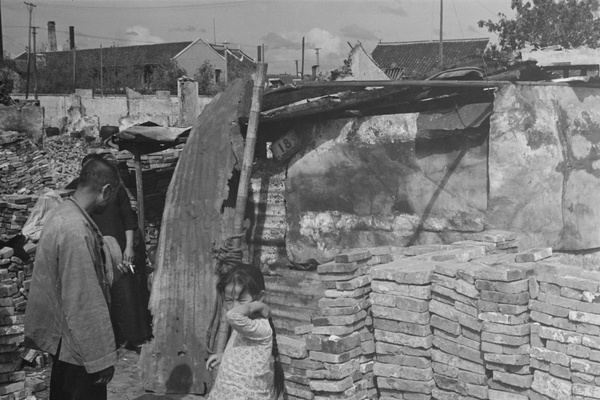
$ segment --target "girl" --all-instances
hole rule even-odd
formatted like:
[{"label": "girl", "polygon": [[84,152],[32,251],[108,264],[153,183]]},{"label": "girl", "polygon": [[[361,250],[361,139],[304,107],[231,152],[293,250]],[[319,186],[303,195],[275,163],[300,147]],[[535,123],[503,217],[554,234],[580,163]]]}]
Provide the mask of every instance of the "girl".
[{"label": "girl", "polygon": [[264,278],[259,268],[244,264],[237,264],[221,277],[217,285],[217,291],[223,298],[227,314],[227,320],[233,331],[229,339],[224,353],[211,355],[207,361],[206,367],[209,371],[220,365],[215,384],[209,395],[208,400],[239,400],[244,399],[261,400],[273,400],[279,398],[283,390],[284,377],[282,368],[278,360],[278,353],[275,330],[270,315],[270,309],[263,301],[265,294]]}]

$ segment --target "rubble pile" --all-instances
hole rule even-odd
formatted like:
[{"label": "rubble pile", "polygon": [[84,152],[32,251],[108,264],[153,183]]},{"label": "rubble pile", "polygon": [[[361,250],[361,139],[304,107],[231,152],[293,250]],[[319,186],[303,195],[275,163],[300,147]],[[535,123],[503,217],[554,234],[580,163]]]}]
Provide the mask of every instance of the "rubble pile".
[{"label": "rubble pile", "polygon": [[0,241],[7,241],[20,233],[34,205],[37,200],[37,196],[17,195],[7,195],[5,196],[0,196]]},{"label": "rubble pile", "polygon": [[528,397],[535,400],[542,399],[600,399],[600,273],[561,265],[553,264],[551,269],[536,275],[532,283],[530,307],[531,311],[531,367],[533,371],[532,391]]},{"label": "rubble pile", "polygon": [[[26,381],[26,372],[21,370],[22,360],[44,366],[45,360],[42,354],[36,351],[29,350],[22,354],[20,346],[24,338],[23,334],[24,330],[23,319],[33,267],[32,259],[25,260],[16,256],[14,250],[9,247],[1,247],[0,252],[0,382],[0,399],[23,399],[35,392],[45,389],[45,385],[40,385],[39,382]],[[35,254],[36,245],[28,245],[25,249],[30,256]]]},{"label": "rubble pile", "polygon": [[34,143],[29,140],[26,133],[21,133],[10,131],[2,131],[0,134],[0,194],[27,194],[34,193],[43,188],[52,188],[56,187],[53,177],[51,163],[46,151],[37,147]]}]

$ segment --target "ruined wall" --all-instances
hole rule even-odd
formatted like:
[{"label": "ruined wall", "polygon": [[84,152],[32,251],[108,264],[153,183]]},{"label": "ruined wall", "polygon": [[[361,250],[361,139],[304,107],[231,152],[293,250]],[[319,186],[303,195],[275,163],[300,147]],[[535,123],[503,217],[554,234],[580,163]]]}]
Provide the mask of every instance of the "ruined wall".
[{"label": "ruined wall", "polygon": [[464,119],[452,117],[453,112],[425,116],[416,114],[392,115],[337,120],[295,127],[295,132],[305,143],[304,150],[292,158],[289,164],[286,183],[286,200],[288,231],[286,237],[287,252],[291,261],[304,262],[312,258],[320,262],[330,259],[342,249],[388,245],[403,246],[428,243],[443,243],[461,239],[463,234],[483,230],[487,201],[487,143],[488,127],[484,118],[489,108],[488,103],[463,109]]},{"label": "ruined wall", "polygon": [[562,250],[582,250],[600,247],[600,206],[597,200],[600,196],[600,90],[591,88],[549,86],[531,87],[506,86],[498,91],[491,120],[489,162],[489,208],[486,222],[490,227],[515,230],[521,232],[521,241],[526,247],[547,246]]}]

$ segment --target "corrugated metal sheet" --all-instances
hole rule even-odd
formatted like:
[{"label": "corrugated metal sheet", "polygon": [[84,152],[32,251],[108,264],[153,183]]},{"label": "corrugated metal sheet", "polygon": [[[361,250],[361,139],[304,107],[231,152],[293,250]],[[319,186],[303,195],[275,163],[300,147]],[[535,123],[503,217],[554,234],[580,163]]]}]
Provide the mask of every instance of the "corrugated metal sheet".
[{"label": "corrugated metal sheet", "polygon": [[229,192],[228,183],[237,161],[242,159],[243,142],[238,123],[252,88],[239,79],[233,83],[219,97],[209,104],[197,120],[178,163],[167,194],[157,254],[157,263],[150,302],[154,326],[153,330],[154,338],[149,344],[143,346],[140,361],[144,388],[159,393],[204,393],[211,380],[211,376],[205,368],[205,361],[208,355],[205,346],[207,329],[210,322],[215,298],[215,276],[213,270],[212,248],[219,245],[223,237],[230,235],[233,224],[233,208],[226,207]]},{"label": "corrugated metal sheet", "polygon": [[[414,42],[394,42],[380,43],[376,46],[371,55],[380,68],[387,72],[388,68],[396,71],[404,68],[403,77],[413,77],[424,75],[433,70],[438,66],[439,60],[439,41],[416,41]],[[482,39],[448,40],[444,40],[443,47],[444,65],[451,65],[465,61],[470,57],[482,54],[490,39],[484,38]]]},{"label": "corrugated metal sheet", "polygon": [[258,177],[254,177],[251,181],[251,193],[249,193],[248,213],[251,221],[251,235],[250,244],[253,263],[265,268],[279,259],[286,257],[285,242],[286,222],[285,195],[285,172],[277,174],[271,174],[267,172]]}]

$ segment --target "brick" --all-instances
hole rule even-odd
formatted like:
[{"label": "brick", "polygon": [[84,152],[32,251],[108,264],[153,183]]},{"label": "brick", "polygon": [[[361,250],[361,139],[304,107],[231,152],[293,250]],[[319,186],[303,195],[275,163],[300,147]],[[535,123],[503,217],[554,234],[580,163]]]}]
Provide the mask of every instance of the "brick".
[{"label": "brick", "polygon": [[548,372],[550,368],[550,363],[546,361],[531,357],[530,360],[530,367],[533,369],[539,370],[543,371]]},{"label": "brick", "polygon": [[381,377],[377,377],[377,384],[380,389],[391,389],[395,391],[399,391],[417,393],[423,393],[430,394],[435,387],[435,382],[432,380],[427,382],[419,381],[413,381],[405,379],[393,378]]},{"label": "brick", "polygon": [[592,398],[596,398],[596,399],[600,398],[600,388],[595,386],[589,385],[577,384],[573,384],[572,391],[573,394],[587,397]]},{"label": "brick", "polygon": [[341,392],[353,386],[353,380],[349,377],[336,381],[334,380],[310,380],[310,389],[314,391],[333,392]]},{"label": "brick", "polygon": [[430,335],[425,337],[420,337],[408,335],[400,333],[388,332],[375,329],[375,339],[378,340],[393,344],[402,345],[410,347],[427,349],[431,348],[433,337],[434,336]]},{"label": "brick", "polygon": [[481,350],[484,352],[502,354],[503,352],[503,346],[501,345],[488,342],[481,342]]},{"label": "brick", "polygon": [[573,357],[582,358],[590,358],[590,348],[582,345],[574,344],[569,344],[566,350],[566,354]]},{"label": "brick", "polygon": [[331,316],[348,315],[355,314],[369,307],[369,304],[367,300],[362,300],[354,305],[342,307],[331,307],[321,308],[318,312],[323,316]]},{"label": "brick", "polygon": [[573,358],[570,365],[572,370],[589,374],[596,376],[600,376],[600,363],[595,362],[587,360]]},{"label": "brick", "polygon": [[546,395],[551,398],[557,400],[571,400],[572,388],[572,384],[567,381],[553,377],[548,374],[538,371],[534,371],[534,379],[532,385],[532,389],[541,394]]},{"label": "brick", "polygon": [[[547,293],[559,296],[561,291],[561,287],[555,284],[556,280],[556,275],[551,275],[553,284],[548,282],[550,275],[538,275],[534,278],[539,282],[540,292],[543,293]],[[544,278],[547,281],[543,281]]]},{"label": "brick", "polygon": [[509,325],[490,322],[483,322],[482,327],[482,332],[498,333],[507,335],[520,336],[529,335],[531,331],[530,329],[531,325],[529,324]]},{"label": "brick", "polygon": [[586,291],[594,293],[598,293],[599,284],[597,281],[593,281],[587,278],[582,277],[568,276],[558,275],[556,279],[556,284],[562,287],[566,287],[578,290]]},{"label": "brick", "polygon": [[333,274],[338,273],[345,274],[352,273],[358,269],[358,263],[354,262],[348,263],[338,263],[334,261],[322,264],[317,266],[317,272],[320,274]]},{"label": "brick", "polygon": [[332,316],[316,317],[312,319],[313,329],[316,327],[327,326],[331,325],[336,326],[340,326],[351,325],[359,321],[363,320],[367,315],[366,310],[362,310],[357,313],[348,315]]},{"label": "brick", "polygon": [[460,370],[458,372],[458,380],[469,384],[480,385],[486,385],[488,380],[487,376],[483,374],[478,374],[466,371]]},{"label": "brick", "polygon": [[529,321],[529,314],[525,313],[518,315],[509,315],[497,313],[489,312],[479,313],[479,319],[485,322],[490,322],[504,324],[513,325],[517,325],[525,323]]},{"label": "brick", "polygon": [[353,358],[359,357],[362,353],[362,349],[359,347],[349,351],[339,354],[333,354],[315,351],[310,351],[309,355],[311,359],[316,361],[320,361],[324,363],[338,363],[336,364],[344,363],[348,361]]},{"label": "brick", "polygon": [[340,354],[356,348],[360,346],[360,335],[356,332],[348,336],[342,337],[333,336],[325,337],[314,335],[308,335],[306,339],[306,345],[309,350],[313,350],[336,354]]},{"label": "brick", "polygon": [[428,381],[433,379],[433,373],[431,368],[427,368],[423,369],[397,365],[381,363],[382,362],[375,362],[373,369],[375,376],[382,377],[400,378],[418,381]]},{"label": "brick", "polygon": [[412,298],[400,296],[396,296],[396,302],[395,306],[400,309],[417,312],[425,312],[429,310],[429,300],[414,299]]},{"label": "brick", "polygon": [[545,303],[535,300],[530,300],[529,305],[529,309],[537,311],[547,314],[558,317],[569,317],[569,309]]},{"label": "brick", "polygon": [[446,353],[440,350],[436,349],[432,349],[431,353],[431,357],[432,361],[437,362],[455,367],[459,369],[475,373],[481,374],[485,374],[485,369],[483,365],[479,363],[475,363],[460,357]]},{"label": "brick", "polygon": [[559,329],[542,326],[540,326],[537,333],[543,338],[553,340],[564,343],[574,344],[578,344],[582,343],[583,335]]},{"label": "brick", "polygon": [[363,303],[364,301],[351,298],[322,298],[318,300],[318,305],[320,308],[341,307],[346,307],[358,305]]},{"label": "brick", "polygon": [[460,312],[477,318],[479,313],[476,307],[464,303],[458,302],[457,301],[454,305],[455,309]]},{"label": "brick", "polygon": [[585,335],[583,336],[582,337],[581,344],[588,347],[595,349],[600,349],[600,338],[596,337],[593,337]]},{"label": "brick", "polygon": [[432,367],[433,372],[439,375],[443,375],[449,377],[457,378],[458,377],[459,369],[455,367],[449,365],[436,362],[432,362],[431,369]]},{"label": "brick", "polygon": [[511,282],[500,282],[496,281],[476,280],[475,282],[475,286],[478,290],[482,290],[493,291],[510,294],[516,294],[529,291],[529,279],[520,280]]},{"label": "brick", "polygon": [[530,356],[533,358],[551,363],[554,363],[565,366],[569,366],[571,359],[567,355],[563,353],[550,350],[543,348],[536,347],[532,347],[530,351]]},{"label": "brick", "polygon": [[579,300],[579,301],[583,300],[583,295],[582,291],[566,287],[562,287],[561,289],[560,287],[560,296],[575,300]]},{"label": "brick", "polygon": [[437,348],[446,353],[462,358],[471,362],[479,364],[483,364],[483,357],[481,351],[447,340],[443,338],[434,336],[433,341],[433,345]]},{"label": "brick", "polygon": [[520,395],[492,389],[488,389],[488,399],[491,400],[529,400],[528,396],[524,395]]},{"label": "brick", "polygon": [[523,292],[515,294],[509,293],[505,293],[493,291],[482,290],[480,294],[481,300],[495,302],[495,303],[512,304],[519,305],[528,304],[529,300],[529,292]]},{"label": "brick", "polygon": [[593,384],[595,381],[595,377],[592,375],[587,374],[578,372],[572,372],[571,377],[573,383],[589,384]]},{"label": "brick", "polygon": [[[576,331],[579,324],[575,322],[569,321],[568,319],[564,318],[560,318],[556,317],[558,318],[554,318],[552,322],[552,326],[556,328],[575,332]],[[588,327],[593,325],[586,324]]]},{"label": "brick", "polygon": [[377,360],[384,363],[392,364],[401,366],[405,366],[419,368],[431,368],[431,360],[423,357],[410,356],[406,355],[397,355],[381,354],[377,351]]},{"label": "brick", "polygon": [[475,273],[475,278],[479,280],[500,281],[508,282],[520,280],[527,278],[533,274],[533,269],[529,268],[519,268],[514,267],[510,268],[499,268],[481,269]]},{"label": "brick", "polygon": [[433,283],[431,286],[431,290],[434,294],[437,293],[450,299],[454,301],[463,303],[472,306],[477,306],[477,300],[468,297],[456,292],[452,289],[447,288],[443,286]]},{"label": "brick", "polygon": [[429,309],[430,313],[438,315],[455,322],[458,322],[457,312],[455,308],[449,305],[436,300],[431,300]]},{"label": "brick", "polygon": [[466,384],[458,380],[458,379],[445,376],[444,375],[434,374],[434,379],[437,387],[442,389],[455,392],[463,395],[467,394]]},{"label": "brick", "polygon": [[373,327],[380,330],[398,333],[403,333],[416,336],[427,336],[431,334],[430,324],[422,325],[399,321],[385,319],[379,318],[374,318],[373,323]]},{"label": "brick", "polygon": [[459,335],[461,332],[461,328],[458,323],[445,318],[443,318],[437,315],[431,315],[431,326],[454,335]]},{"label": "brick", "polygon": [[600,315],[594,314],[578,311],[570,311],[568,316],[569,320],[582,323],[586,323],[596,325],[600,325]]},{"label": "brick", "polygon": [[555,317],[552,316],[538,311],[532,310],[529,315],[530,315],[531,320],[547,325],[552,326]]},{"label": "brick", "polygon": [[479,332],[481,331],[481,323],[477,318],[457,311],[456,314],[458,321],[458,322],[461,326],[466,327],[474,331]]},{"label": "brick", "polygon": [[365,326],[365,324],[363,321],[359,321],[353,324],[342,326],[313,326],[313,334],[322,335],[335,335],[339,336],[348,335],[359,330]]},{"label": "brick", "polygon": [[372,279],[371,275],[364,275],[352,279],[347,281],[335,282],[336,289],[342,291],[349,291],[364,287],[364,286],[369,285]]},{"label": "brick", "polygon": [[467,337],[463,335],[454,335],[434,328],[434,336],[442,338],[459,344],[473,349],[480,350],[481,344],[480,340],[474,340]]},{"label": "brick", "polygon": [[518,346],[529,343],[529,336],[518,336],[506,335],[498,333],[482,332],[482,341],[499,344],[506,345],[514,346]]},{"label": "brick", "polygon": [[537,298],[540,292],[540,286],[538,282],[534,276],[532,276],[528,278],[528,289],[530,294],[530,298],[535,299]]},{"label": "brick", "polygon": [[427,261],[410,259],[401,259],[388,264],[379,265],[372,268],[371,272],[373,279],[396,282],[400,284],[419,285],[426,285],[431,283],[432,276],[435,263]]},{"label": "brick", "polygon": [[396,295],[420,299],[431,299],[431,285],[407,285],[384,281],[373,280],[371,284],[371,288],[373,292],[379,293]]},{"label": "brick", "polygon": [[552,256],[552,248],[547,247],[545,248],[538,248],[530,249],[515,255],[515,262],[522,263],[535,262]]},{"label": "brick", "polygon": [[427,359],[431,357],[431,349],[425,349],[413,348],[405,346],[382,342],[376,342],[376,350],[379,355],[383,354],[398,355],[406,355],[416,357],[421,357]]},{"label": "brick", "polygon": [[513,386],[521,388],[526,388],[526,389],[530,388],[533,380],[533,375],[521,375],[506,373],[498,371],[493,371],[493,379],[500,382]]},{"label": "brick", "polygon": [[301,335],[311,333],[313,328],[312,324],[304,324],[306,325],[301,325],[294,327],[294,334],[297,335]]},{"label": "brick", "polygon": [[429,324],[430,318],[430,312],[424,312],[420,313],[403,310],[396,308],[386,307],[375,305],[373,305],[371,310],[374,317],[394,320],[412,323],[423,325],[425,324]]},{"label": "brick", "polygon": [[567,367],[556,364],[550,364],[549,367],[548,372],[553,376],[564,379],[569,380],[571,380],[571,370]]},{"label": "brick", "polygon": [[325,289],[324,292],[325,296],[329,298],[350,298],[359,299],[369,294],[371,290],[371,286],[367,286],[359,288],[352,290],[343,290]]},{"label": "brick", "polygon": [[487,301],[479,300],[477,303],[477,307],[480,312],[499,312],[499,308],[497,303]]},{"label": "brick", "polygon": [[547,340],[546,343],[546,348],[549,350],[555,351],[566,354],[567,350],[567,344],[552,340]]},{"label": "brick", "polygon": [[490,362],[500,364],[511,365],[515,366],[526,365],[529,363],[529,355],[515,355],[501,354],[485,353],[483,356],[484,360]]}]

